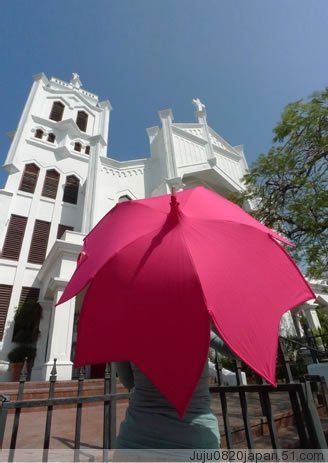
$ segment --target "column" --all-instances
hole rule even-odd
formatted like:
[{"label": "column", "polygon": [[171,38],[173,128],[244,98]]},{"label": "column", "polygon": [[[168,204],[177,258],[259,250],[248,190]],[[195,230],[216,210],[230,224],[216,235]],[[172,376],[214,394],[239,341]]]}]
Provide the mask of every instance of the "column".
[{"label": "column", "polygon": [[97,177],[99,168],[100,160],[100,142],[96,139],[99,137],[93,137],[89,140],[91,141],[90,145],[91,147],[89,160],[87,181],[85,198],[84,203],[83,210],[82,233],[87,234],[91,230],[94,225],[95,207],[96,195]]},{"label": "column", "polygon": [[175,154],[172,129],[173,114],[171,109],[159,111],[159,115],[162,123],[163,138],[165,150],[166,169],[166,173],[167,193],[169,193],[173,185],[177,191],[179,189],[178,185],[182,184],[181,179],[178,175]]},{"label": "column", "polygon": [[[75,308],[75,298],[72,299],[64,303],[57,307],[52,307],[47,350],[46,355],[46,360],[42,367],[41,377],[44,381],[49,378],[53,363],[55,357],[57,360],[57,380],[70,380],[72,375],[72,368],[73,364],[71,360],[72,339]],[[64,286],[60,286],[55,289],[54,294],[54,305],[60,298],[64,290]]]},{"label": "column", "polygon": [[42,316],[39,327],[40,335],[37,344],[37,353],[32,370],[31,375],[31,381],[37,381],[42,379],[42,371],[44,363],[46,359],[46,353],[49,336],[49,324],[50,324],[53,307],[53,301],[47,300],[40,300],[39,302],[42,307]]},{"label": "column", "polygon": [[301,307],[303,310],[305,316],[308,323],[309,327],[312,331],[316,330],[321,327],[319,319],[317,313],[316,308],[317,310],[318,305],[313,303],[303,303]]}]

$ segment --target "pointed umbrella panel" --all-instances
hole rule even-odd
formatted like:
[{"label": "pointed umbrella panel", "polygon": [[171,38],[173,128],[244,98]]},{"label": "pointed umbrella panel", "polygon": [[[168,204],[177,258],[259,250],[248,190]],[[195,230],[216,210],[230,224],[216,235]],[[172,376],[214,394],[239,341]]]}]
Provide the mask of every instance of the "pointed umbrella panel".
[{"label": "pointed umbrella panel", "polygon": [[130,361],[136,364],[176,408],[180,415],[184,413],[199,379],[208,354],[211,318],[223,340],[236,355],[270,383],[275,385],[275,370],[280,319],[283,313],[315,296],[296,265],[283,248],[281,242],[291,244],[283,238],[257,221],[236,205],[204,187],[196,187],[176,194],[120,203],[105,216],[86,237],[77,267],[58,304],[63,303],[87,287],[80,315],[75,366],[116,361]]}]

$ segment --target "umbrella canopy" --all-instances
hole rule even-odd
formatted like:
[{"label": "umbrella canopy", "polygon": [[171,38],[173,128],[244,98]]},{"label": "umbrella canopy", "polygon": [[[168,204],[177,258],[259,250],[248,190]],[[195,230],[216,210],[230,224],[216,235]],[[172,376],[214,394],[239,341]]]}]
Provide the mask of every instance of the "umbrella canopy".
[{"label": "umbrella canopy", "polygon": [[196,187],[176,194],[120,203],[111,210],[86,237],[77,267],[58,304],[63,303],[77,294],[88,285],[80,315],[75,362],[76,366],[114,361],[130,361],[136,364],[176,408],[179,414],[183,415],[199,379],[207,357],[209,347],[211,318],[223,340],[235,354],[270,383],[275,385],[275,372],[280,319],[283,313],[315,296],[299,270],[279,242],[290,243],[254,219],[239,207],[217,194],[202,187]]}]

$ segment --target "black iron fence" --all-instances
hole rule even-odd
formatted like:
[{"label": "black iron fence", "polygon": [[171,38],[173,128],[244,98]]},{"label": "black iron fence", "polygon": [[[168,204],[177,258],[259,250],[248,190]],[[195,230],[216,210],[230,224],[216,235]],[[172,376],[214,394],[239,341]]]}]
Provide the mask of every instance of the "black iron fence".
[{"label": "black iron fence", "polygon": [[[272,449],[284,448],[279,436],[273,403],[274,398],[283,393],[287,398],[292,414],[292,418],[297,435],[297,448],[318,449],[326,449],[327,445],[324,432],[317,409],[319,405],[328,417],[327,396],[327,389],[323,378],[306,376],[294,382],[290,366],[289,358],[282,342],[280,357],[283,366],[284,376],[275,389],[258,378],[254,384],[242,385],[242,363],[237,359],[235,365],[236,385],[223,385],[222,365],[217,356],[216,360],[217,384],[210,386],[212,397],[218,401],[221,411],[221,415],[226,445],[229,450],[235,447],[234,434],[231,423],[231,403],[240,405],[239,413],[245,438],[246,445],[249,449],[256,448],[250,414],[250,397],[255,395],[260,406],[261,422],[265,424]],[[55,393],[57,380],[56,360],[49,378],[48,397],[43,399],[24,399],[27,374],[26,361],[20,376],[17,397],[13,400],[4,395],[0,396],[0,447],[3,447],[5,432],[10,433],[8,461],[14,461],[20,427],[21,413],[29,409],[37,410],[42,406],[46,413],[43,440],[42,461],[48,461],[54,410],[58,407],[68,406],[76,409],[75,418],[74,443],[74,461],[79,461],[81,444],[81,429],[83,418],[83,408],[89,404],[99,404],[103,409],[102,454],[103,461],[108,461],[109,455],[109,449],[115,448],[117,400],[128,399],[129,393],[117,393],[116,386],[116,373],[114,365],[107,365],[105,370],[102,394],[88,396],[84,395],[85,375],[84,368],[80,369],[79,376],[77,380],[77,392],[75,397],[57,397]],[[8,413],[14,414],[9,428]]]},{"label": "black iron fence", "polygon": [[297,448],[327,449],[327,442],[318,411],[318,406],[322,406],[324,415],[328,416],[327,388],[323,377],[306,375],[294,381],[290,365],[290,360],[285,349],[284,343],[280,342],[279,356],[278,363],[283,367],[284,375],[276,387],[269,385],[261,378],[257,376],[257,384],[242,385],[242,364],[239,359],[235,359],[236,386],[224,386],[223,369],[220,357],[216,357],[216,364],[218,380],[218,385],[210,387],[211,392],[219,394],[222,410],[222,415],[227,448],[230,449],[234,448],[234,442],[227,396],[234,396],[234,400],[239,402],[246,442],[249,449],[255,448],[249,411],[249,394],[257,395],[263,417],[265,418],[272,449],[280,449],[285,447],[278,434],[272,402],[274,396],[283,395],[288,398],[286,406],[292,410],[292,420],[297,432]]}]

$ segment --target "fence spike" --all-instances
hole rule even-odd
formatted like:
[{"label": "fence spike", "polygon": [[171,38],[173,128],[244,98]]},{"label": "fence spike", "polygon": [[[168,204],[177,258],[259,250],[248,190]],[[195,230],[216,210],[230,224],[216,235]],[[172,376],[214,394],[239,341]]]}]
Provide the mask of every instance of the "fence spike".
[{"label": "fence spike", "polygon": [[57,375],[57,367],[56,369],[57,358],[54,358],[54,361],[52,369],[50,373],[50,381],[52,382],[56,381]]},{"label": "fence spike", "polygon": [[80,366],[79,373],[78,381],[84,381],[85,377],[85,368],[83,365],[81,368]]}]

